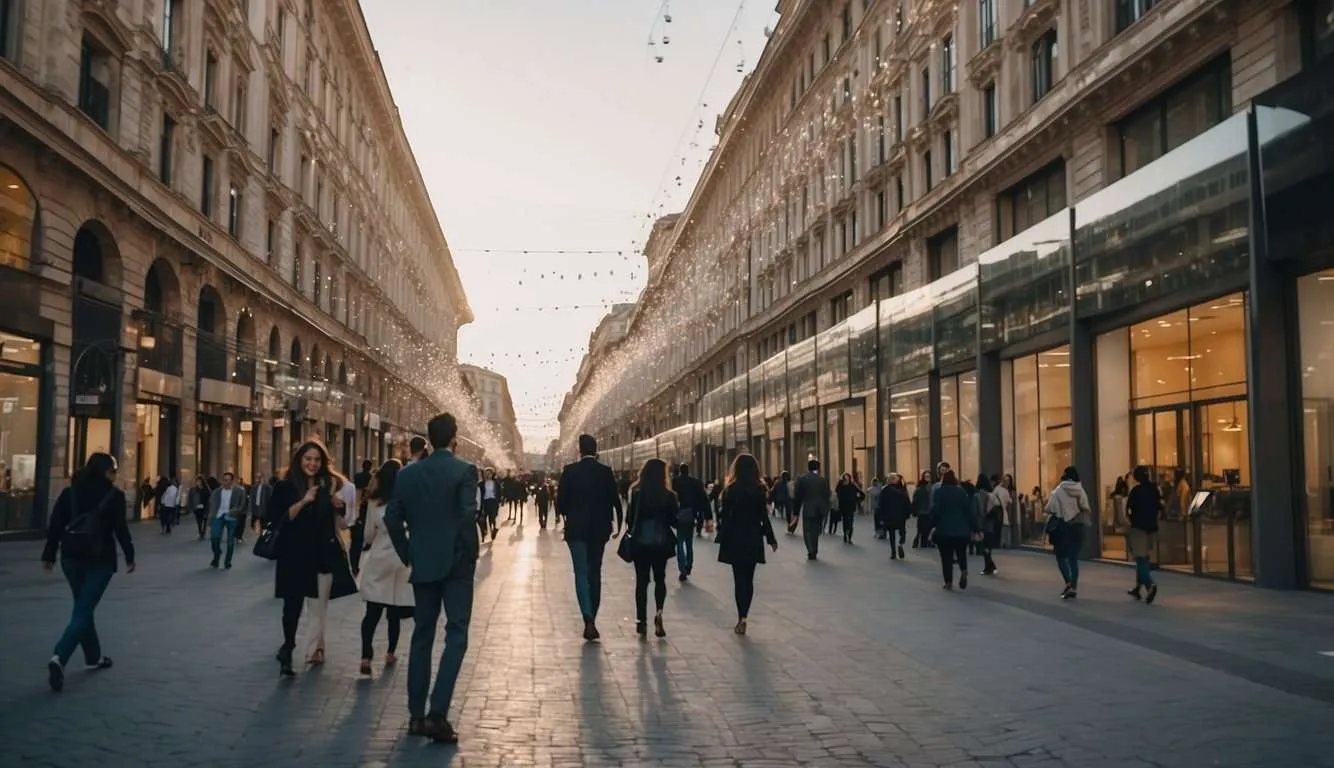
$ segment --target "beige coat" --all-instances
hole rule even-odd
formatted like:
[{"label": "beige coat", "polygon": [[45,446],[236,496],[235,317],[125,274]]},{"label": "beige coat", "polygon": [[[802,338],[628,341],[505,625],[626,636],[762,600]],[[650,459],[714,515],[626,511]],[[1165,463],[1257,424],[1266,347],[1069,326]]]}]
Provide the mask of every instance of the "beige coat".
[{"label": "beige coat", "polygon": [[385,525],[384,518],[386,505],[377,501],[368,501],[364,532],[366,549],[360,561],[360,592],[366,602],[394,606],[414,606],[413,591],[410,581],[411,570],[399,559]]}]

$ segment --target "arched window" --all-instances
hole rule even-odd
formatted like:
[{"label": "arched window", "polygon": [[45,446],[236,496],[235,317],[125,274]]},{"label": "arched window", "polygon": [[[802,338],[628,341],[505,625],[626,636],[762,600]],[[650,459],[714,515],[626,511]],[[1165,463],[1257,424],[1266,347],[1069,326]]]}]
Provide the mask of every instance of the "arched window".
[{"label": "arched window", "polygon": [[37,213],[36,200],[22,179],[8,167],[0,165],[0,265],[26,270],[30,266]]}]

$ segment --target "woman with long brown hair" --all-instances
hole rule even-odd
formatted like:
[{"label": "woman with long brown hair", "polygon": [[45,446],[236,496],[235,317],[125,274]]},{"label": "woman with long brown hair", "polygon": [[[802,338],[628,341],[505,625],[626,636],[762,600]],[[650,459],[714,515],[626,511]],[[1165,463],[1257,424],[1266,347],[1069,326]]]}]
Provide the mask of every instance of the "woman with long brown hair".
[{"label": "woman with long brown hair", "polygon": [[357,589],[340,536],[340,531],[346,527],[344,503],[337,490],[347,481],[333,468],[329,452],[318,439],[309,439],[296,448],[283,478],[273,490],[266,512],[266,522],[278,530],[274,597],[283,600],[282,624],[284,640],[278,654],[282,676],[293,676],[292,655],[303,607],[308,605],[317,623],[309,642],[311,649],[308,664],[316,665],[324,663],[324,639],[328,600],[356,593]]},{"label": "woman with long brown hair", "polygon": [[656,609],[654,620],[655,636],[661,638],[666,636],[662,615],[667,591],[666,563],[675,553],[676,538],[673,531],[678,524],[679,503],[677,497],[668,484],[666,463],[657,458],[646,461],[639,473],[637,481],[631,489],[626,535],[631,537],[633,558],[636,575],[636,631],[642,637],[647,634],[647,588],[651,576],[655,584],[654,594]]},{"label": "woman with long brown hair", "polygon": [[765,563],[764,545],[766,541],[775,552],[778,546],[766,509],[766,490],[760,477],[758,463],[753,455],[744,452],[735,458],[727,476],[721,498],[721,517],[725,523],[719,533],[719,561],[732,567],[738,618],[734,631],[739,635],[745,635],[748,615],[754,593],[754,577],[756,566]]}]

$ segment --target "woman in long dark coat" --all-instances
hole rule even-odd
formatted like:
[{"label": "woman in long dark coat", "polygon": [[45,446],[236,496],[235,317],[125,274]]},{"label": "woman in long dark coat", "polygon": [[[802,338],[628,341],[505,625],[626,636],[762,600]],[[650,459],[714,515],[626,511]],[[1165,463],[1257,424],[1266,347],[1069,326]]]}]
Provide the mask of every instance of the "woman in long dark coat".
[{"label": "woman in long dark coat", "polygon": [[345,526],[343,502],[337,492],[340,482],[346,482],[332,469],[328,451],[318,440],[308,440],[297,448],[283,479],[273,489],[266,512],[268,524],[278,526],[277,560],[275,575],[275,597],[283,601],[282,623],[284,642],[278,653],[282,676],[293,676],[292,657],[303,608],[308,601],[317,625],[311,637],[309,664],[322,664],[324,660],[324,629],[328,600],[354,594],[357,590],[339,532]]},{"label": "woman in long dark coat", "polygon": [[655,602],[654,629],[655,636],[661,638],[666,636],[663,620],[663,612],[667,591],[665,571],[667,561],[676,553],[676,535],[688,535],[688,532],[675,532],[678,525],[680,507],[677,497],[668,484],[667,467],[663,460],[654,458],[646,461],[631,492],[630,510],[626,522],[628,535],[632,537],[636,578],[636,633],[643,638],[647,633],[647,591],[650,578],[654,581],[654,598]]},{"label": "woman in long dark coat", "polygon": [[775,552],[778,546],[767,512],[765,490],[760,479],[758,463],[752,455],[743,453],[735,458],[722,492],[720,517],[724,524],[721,530],[719,544],[719,561],[732,566],[738,615],[739,619],[733,631],[740,635],[746,634],[748,613],[754,596],[754,577],[756,565],[766,563],[764,548],[766,542]]}]

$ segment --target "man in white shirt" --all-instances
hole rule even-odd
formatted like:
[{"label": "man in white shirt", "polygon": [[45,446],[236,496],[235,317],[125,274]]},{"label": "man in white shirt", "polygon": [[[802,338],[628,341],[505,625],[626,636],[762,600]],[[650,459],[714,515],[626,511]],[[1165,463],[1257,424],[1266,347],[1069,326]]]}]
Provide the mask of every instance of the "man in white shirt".
[{"label": "man in white shirt", "polygon": [[166,487],[161,494],[159,508],[159,516],[162,527],[162,534],[171,534],[172,527],[176,524],[177,509],[180,491],[176,481],[167,482]]},{"label": "man in white shirt", "polygon": [[344,504],[341,514],[348,520],[349,524],[355,519],[357,512],[357,490],[354,484],[349,481],[344,481],[337,491]]},{"label": "man in white shirt", "polygon": [[225,568],[230,569],[232,565],[238,523],[245,515],[247,500],[244,491],[236,487],[234,473],[226,472],[222,476],[220,486],[211,493],[208,507],[211,529],[212,559],[210,567],[217,568],[222,554],[221,547],[222,537],[226,534],[227,546],[225,560]]},{"label": "man in white shirt", "polygon": [[501,484],[496,478],[496,471],[492,468],[485,468],[483,476],[483,481],[479,484],[481,500],[477,521],[482,540],[484,543],[489,528],[493,543],[498,532],[498,527],[497,523],[501,489]]}]

